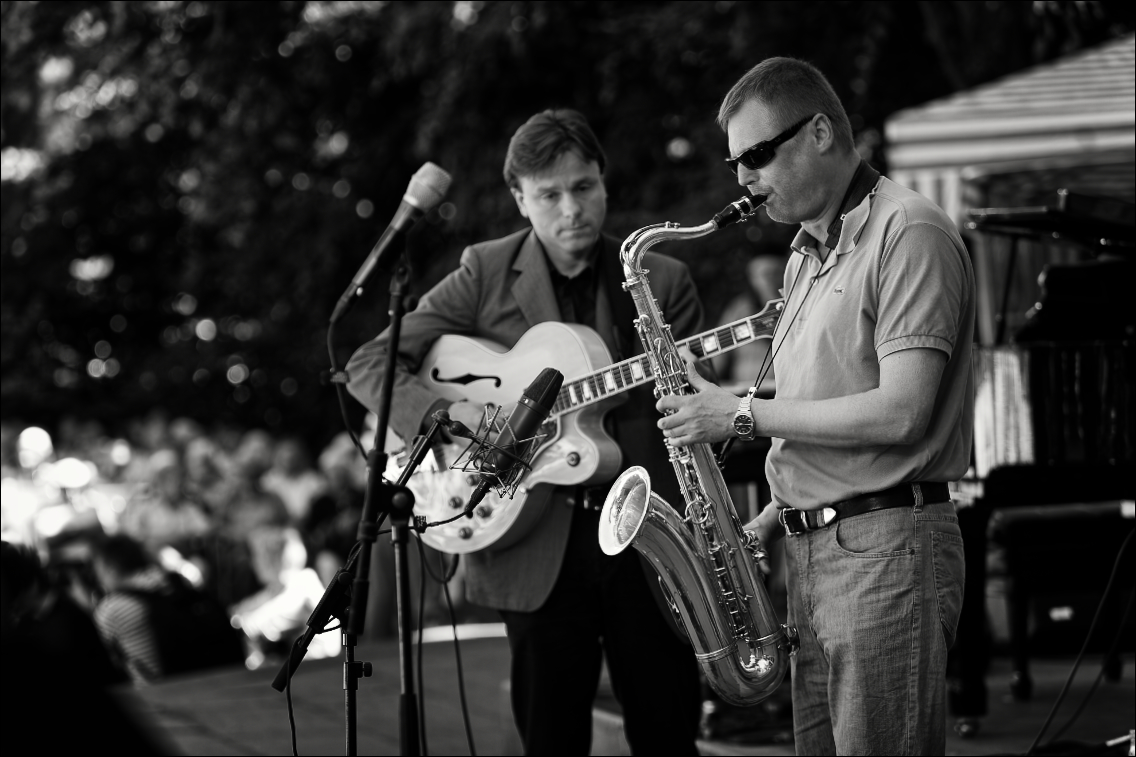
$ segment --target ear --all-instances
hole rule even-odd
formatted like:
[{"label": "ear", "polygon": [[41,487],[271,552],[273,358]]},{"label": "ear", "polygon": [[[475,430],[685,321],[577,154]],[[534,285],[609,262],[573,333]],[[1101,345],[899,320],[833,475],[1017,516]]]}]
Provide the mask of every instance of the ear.
[{"label": "ear", "polygon": [[524,203],[523,194],[520,190],[513,188],[509,188],[514,198],[520,213],[526,220],[529,216],[528,211]]},{"label": "ear", "polygon": [[822,113],[815,118],[812,123],[813,130],[812,135],[817,151],[823,154],[834,149],[836,144],[834,128],[828,116]]}]

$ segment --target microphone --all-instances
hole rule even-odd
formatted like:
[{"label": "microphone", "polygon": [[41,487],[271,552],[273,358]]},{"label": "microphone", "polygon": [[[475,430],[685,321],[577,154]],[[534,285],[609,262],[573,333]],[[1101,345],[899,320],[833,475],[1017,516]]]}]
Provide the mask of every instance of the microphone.
[{"label": "microphone", "polygon": [[524,391],[517,406],[492,444],[499,449],[491,449],[481,460],[478,468],[481,479],[474,490],[465,509],[466,516],[471,517],[474,510],[491,488],[516,478],[527,457],[536,446],[525,442],[535,435],[550,413],[560,391],[564,376],[556,369],[546,367]]},{"label": "microphone", "polygon": [[334,324],[343,316],[375,270],[389,265],[389,258],[401,248],[398,243],[421,217],[441,203],[452,182],[451,176],[444,170],[432,162],[427,162],[413,175],[395,215],[337,303],[330,320]]}]

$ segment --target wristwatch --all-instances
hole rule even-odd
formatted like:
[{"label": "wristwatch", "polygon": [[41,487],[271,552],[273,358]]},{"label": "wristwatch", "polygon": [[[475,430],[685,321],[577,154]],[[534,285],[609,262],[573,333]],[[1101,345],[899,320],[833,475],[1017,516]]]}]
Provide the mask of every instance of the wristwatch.
[{"label": "wristwatch", "polygon": [[757,387],[750,387],[746,395],[741,399],[733,420],[733,429],[739,438],[745,441],[752,441],[756,436],[756,427],[752,413],[751,407],[752,399]]}]

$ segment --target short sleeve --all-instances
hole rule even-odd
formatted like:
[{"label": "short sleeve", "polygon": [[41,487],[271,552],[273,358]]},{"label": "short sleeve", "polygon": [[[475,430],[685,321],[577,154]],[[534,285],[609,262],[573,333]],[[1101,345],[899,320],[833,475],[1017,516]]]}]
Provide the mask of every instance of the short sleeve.
[{"label": "short sleeve", "polygon": [[878,304],[875,347],[879,361],[897,351],[915,348],[931,348],[943,351],[950,357],[957,339],[961,312],[964,305],[966,275],[963,254],[946,231],[931,223],[913,223],[902,226],[888,240],[880,262]]}]

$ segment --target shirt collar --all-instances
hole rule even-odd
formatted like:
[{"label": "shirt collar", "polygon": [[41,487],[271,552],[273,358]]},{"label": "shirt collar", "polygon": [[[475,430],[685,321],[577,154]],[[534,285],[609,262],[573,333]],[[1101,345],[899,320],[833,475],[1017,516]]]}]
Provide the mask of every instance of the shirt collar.
[{"label": "shirt collar", "polygon": [[[835,249],[836,256],[831,255],[826,259],[824,269],[835,264],[835,257],[854,251],[857,243],[870,215],[872,201],[879,188],[879,181],[876,185],[862,201],[845,216],[839,240]],[[819,259],[818,241],[801,226],[791,243],[791,247],[793,251]]]},{"label": "shirt collar", "polygon": [[569,277],[561,273],[548,255],[538,237],[537,242],[545,256],[545,260],[548,270],[553,281],[574,282],[580,281],[585,282],[589,281],[594,277],[598,256],[602,254],[603,234],[597,240],[591,252],[589,261],[581,271],[575,276]]}]

